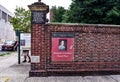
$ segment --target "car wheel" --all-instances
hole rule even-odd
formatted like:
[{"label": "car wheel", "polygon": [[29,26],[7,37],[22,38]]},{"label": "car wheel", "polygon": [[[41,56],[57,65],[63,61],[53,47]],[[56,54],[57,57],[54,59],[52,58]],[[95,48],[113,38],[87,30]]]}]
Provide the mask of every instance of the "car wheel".
[{"label": "car wheel", "polygon": [[17,48],[13,47],[12,51],[16,51],[16,49]]},{"label": "car wheel", "polygon": [[4,49],[1,50],[4,51]]},{"label": "car wheel", "polygon": [[17,47],[16,46],[15,51],[17,51]]},{"label": "car wheel", "polygon": [[11,47],[13,48],[9,51],[14,51],[14,47]]}]

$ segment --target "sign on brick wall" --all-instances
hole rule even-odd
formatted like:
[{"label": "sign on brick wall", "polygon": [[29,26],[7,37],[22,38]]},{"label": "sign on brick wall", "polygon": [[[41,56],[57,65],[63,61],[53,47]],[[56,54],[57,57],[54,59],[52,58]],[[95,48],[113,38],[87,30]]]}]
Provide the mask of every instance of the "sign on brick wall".
[{"label": "sign on brick wall", "polygon": [[74,33],[66,32],[56,32],[58,33],[53,32],[52,35],[52,61],[73,61],[74,57]]},{"label": "sign on brick wall", "polygon": [[38,11],[40,12],[36,11],[33,11],[31,15],[32,15],[32,23],[37,24],[45,24],[46,20],[45,22],[46,19],[46,15],[45,12],[41,11],[42,12]]}]

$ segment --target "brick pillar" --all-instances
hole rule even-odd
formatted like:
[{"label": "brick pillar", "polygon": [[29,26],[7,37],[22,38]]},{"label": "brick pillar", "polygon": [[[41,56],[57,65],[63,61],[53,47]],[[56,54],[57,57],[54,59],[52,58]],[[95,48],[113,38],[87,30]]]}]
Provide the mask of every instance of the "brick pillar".
[{"label": "brick pillar", "polygon": [[44,42],[45,42],[44,39],[45,34],[44,33],[44,26],[46,22],[46,14],[47,14],[49,10],[49,6],[48,6],[45,4],[40,1],[42,0],[38,0],[38,2],[32,3],[34,4],[28,6],[31,11],[31,69],[29,73],[29,76],[45,76],[47,71],[46,71],[45,67],[46,65],[45,63],[46,61],[45,62],[46,58],[45,60],[46,57],[44,53],[45,53]]}]

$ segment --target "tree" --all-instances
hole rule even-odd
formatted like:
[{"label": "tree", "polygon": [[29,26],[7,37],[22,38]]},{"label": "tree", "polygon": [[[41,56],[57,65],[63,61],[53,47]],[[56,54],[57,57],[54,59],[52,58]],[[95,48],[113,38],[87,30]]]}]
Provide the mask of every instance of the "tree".
[{"label": "tree", "polygon": [[70,5],[70,9],[64,14],[64,18],[63,21],[65,22],[80,23],[86,23],[101,24],[99,23],[104,24],[120,24],[119,19],[120,21],[120,4],[119,6],[120,0],[72,0],[72,4]]},{"label": "tree", "polygon": [[63,16],[66,10],[65,11],[64,7],[60,7],[52,6],[51,11],[52,9],[53,15],[53,21],[51,22],[62,22],[63,18]]},{"label": "tree", "polygon": [[15,16],[11,18],[11,23],[13,24],[14,30],[17,30],[18,29],[22,32],[30,32],[30,25],[31,27],[30,22],[30,11],[28,10],[23,9],[25,8],[21,8],[17,7],[15,10]]}]

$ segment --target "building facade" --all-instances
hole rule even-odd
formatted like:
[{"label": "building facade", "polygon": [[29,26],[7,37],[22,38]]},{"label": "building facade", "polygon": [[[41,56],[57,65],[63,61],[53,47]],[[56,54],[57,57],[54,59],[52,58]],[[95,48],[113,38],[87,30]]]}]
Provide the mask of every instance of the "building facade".
[{"label": "building facade", "polygon": [[8,40],[14,40],[15,38],[15,31],[13,30],[13,26],[10,22],[10,20],[13,15],[11,12],[1,5],[0,6],[0,43],[5,41]]}]

